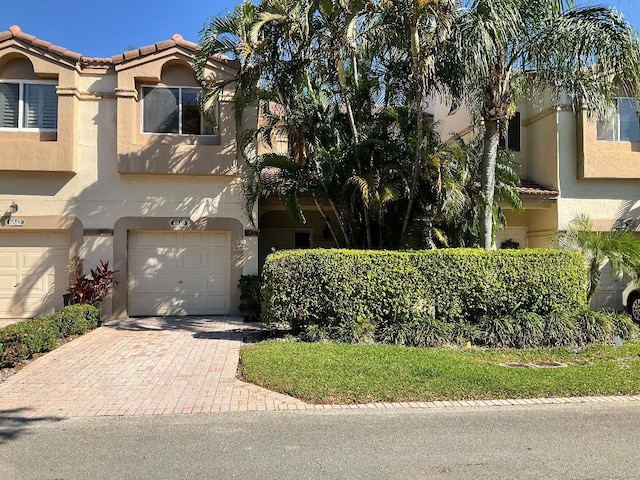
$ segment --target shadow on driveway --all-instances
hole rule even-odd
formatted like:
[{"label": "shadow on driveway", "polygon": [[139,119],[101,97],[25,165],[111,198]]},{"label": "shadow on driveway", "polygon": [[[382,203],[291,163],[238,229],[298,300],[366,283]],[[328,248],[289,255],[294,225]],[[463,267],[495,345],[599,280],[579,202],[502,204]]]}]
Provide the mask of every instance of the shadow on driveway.
[{"label": "shadow on driveway", "polygon": [[12,409],[0,410],[0,445],[16,439],[20,436],[26,433],[25,430],[32,424],[43,422],[57,422],[63,420],[61,417],[55,417],[51,416],[43,417],[30,418],[25,414],[33,409],[27,408],[14,408]]},{"label": "shadow on driveway", "polygon": [[196,339],[220,340],[238,340],[251,343],[269,338],[276,338],[283,335],[272,327],[268,327],[261,323],[244,322],[243,317],[217,316],[194,316],[174,317],[168,316],[166,317],[133,317],[125,319],[116,319],[106,322],[103,326],[110,329],[122,331],[128,331],[151,332],[156,331],[191,332]]}]

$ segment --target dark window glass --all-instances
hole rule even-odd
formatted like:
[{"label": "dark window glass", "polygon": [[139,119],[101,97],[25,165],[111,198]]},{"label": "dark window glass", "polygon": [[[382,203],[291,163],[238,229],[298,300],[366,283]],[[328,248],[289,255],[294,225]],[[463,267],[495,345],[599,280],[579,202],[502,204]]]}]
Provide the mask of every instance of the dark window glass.
[{"label": "dark window glass", "polygon": [[179,89],[175,88],[161,88],[143,87],[143,132],[150,133],[179,133]]},{"label": "dark window glass", "polygon": [[499,145],[504,148],[507,148],[514,151],[519,152],[520,150],[520,112],[516,112],[514,116],[509,120],[507,131],[500,138]]},{"label": "dark window glass", "polygon": [[306,248],[310,248],[311,244],[310,239],[310,232],[306,231],[304,232],[295,232],[295,248],[305,249]]}]

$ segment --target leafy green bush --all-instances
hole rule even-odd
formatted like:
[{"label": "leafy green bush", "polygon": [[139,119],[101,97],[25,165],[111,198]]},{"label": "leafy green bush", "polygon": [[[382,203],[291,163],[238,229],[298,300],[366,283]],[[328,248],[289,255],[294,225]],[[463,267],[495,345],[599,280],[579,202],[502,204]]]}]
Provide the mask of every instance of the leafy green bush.
[{"label": "leafy green bush", "polygon": [[16,323],[0,329],[0,368],[13,366],[30,358],[35,354],[46,352],[54,348],[60,339],[73,335],[84,333],[98,326],[100,313],[98,309],[90,305],[73,305],[62,309],[54,314]]},{"label": "leafy green bush", "polygon": [[385,343],[392,343],[401,345],[421,347],[432,347],[441,346],[451,342],[454,324],[436,320],[430,317],[425,317],[405,322],[397,322],[386,327],[381,333],[379,339]]},{"label": "leafy green bush", "polygon": [[587,277],[583,257],[578,253],[549,250],[512,250],[492,252],[474,249],[445,249],[413,252],[330,250],[298,250],[277,252],[268,257],[263,270],[263,319],[268,322],[286,321],[296,330],[303,331],[311,326],[319,327],[328,338],[350,341],[386,341],[394,343],[421,344],[443,343],[442,338],[447,336],[449,342],[479,340],[488,345],[528,345],[541,342],[546,328],[545,318],[556,310],[567,312],[586,307],[585,286]]},{"label": "leafy green bush", "polygon": [[621,339],[629,341],[637,341],[640,337],[640,329],[636,323],[631,318],[627,313],[617,313],[613,312],[610,314],[613,325],[613,335],[618,335]]},{"label": "leafy green bush", "polygon": [[57,326],[60,332],[60,338],[65,338],[74,335],[80,335],[97,327],[100,321],[99,312],[96,308],[87,308],[85,304],[76,304],[63,308],[52,315],[52,320]]},{"label": "leafy green bush", "polygon": [[259,275],[242,275],[239,280],[240,296],[240,310],[246,321],[259,321],[261,316],[261,309],[262,299],[260,279]]},{"label": "leafy green bush", "polygon": [[479,338],[482,344],[488,347],[503,348],[509,348],[515,346],[516,329],[515,320],[511,315],[507,315],[494,318],[487,316],[483,317],[479,325],[480,334]]},{"label": "leafy green bush", "polygon": [[583,344],[610,342],[614,331],[614,324],[612,319],[612,315],[604,312],[595,311],[585,308],[577,312],[576,319],[580,335],[579,342]]},{"label": "leafy green bush", "polygon": [[580,336],[575,316],[572,312],[561,310],[555,310],[546,316],[544,328],[544,338],[543,345],[549,347],[553,347],[571,345],[577,343]]}]

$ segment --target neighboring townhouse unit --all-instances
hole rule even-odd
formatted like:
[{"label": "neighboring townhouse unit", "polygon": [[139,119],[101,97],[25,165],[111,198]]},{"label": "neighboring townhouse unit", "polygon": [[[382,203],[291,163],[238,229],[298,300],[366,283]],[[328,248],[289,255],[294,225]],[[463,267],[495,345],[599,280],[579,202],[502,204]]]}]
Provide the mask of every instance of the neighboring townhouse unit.
[{"label": "neighboring townhouse unit", "polygon": [[[69,283],[69,264],[79,257],[87,270],[105,258],[118,271],[112,296],[104,305],[105,316],[238,314],[240,274],[257,273],[257,235],[246,216],[236,142],[236,126],[232,91],[221,93],[214,113],[203,116],[198,105],[199,88],[190,65],[197,47],[180,36],[109,58],[88,58],[24,33],[16,25],[0,34],[0,218],[0,318],[22,318],[44,313],[61,306]],[[233,77],[238,65],[234,61],[221,57],[210,59],[206,74],[213,79]]]},{"label": "neighboring townhouse unit", "polygon": [[[612,117],[599,121],[588,119],[586,114],[574,112],[569,105],[557,106],[543,100],[521,102],[501,143],[515,152],[515,158],[520,165],[521,186],[518,190],[524,206],[524,211],[517,213],[506,208],[507,229],[495,233],[495,248],[548,248],[555,231],[566,229],[570,222],[580,214],[589,215],[596,230],[622,229],[640,233],[640,112],[635,100],[622,97],[617,100],[618,110]],[[310,199],[301,204],[308,223],[304,224],[293,222],[277,198],[268,198],[260,203],[260,262],[273,249],[283,248],[331,246],[332,242],[314,202]],[[430,112],[434,120],[440,124],[443,139],[456,132],[468,140],[477,133],[472,126],[469,113],[462,108],[452,115],[446,102],[434,100]],[[591,306],[622,309],[622,293],[627,285],[627,279],[612,279],[606,268]]]},{"label": "neighboring townhouse unit", "polygon": [[[277,198],[263,199],[253,213],[260,227],[260,240],[246,215],[232,90],[223,92],[213,113],[203,116],[198,106],[199,89],[191,65],[197,46],[176,35],[171,39],[109,58],[88,58],[27,34],[15,26],[0,34],[0,283],[0,318],[25,318],[59,308],[70,282],[68,266],[79,258],[87,270],[105,258],[117,270],[115,291],[102,308],[106,316],[238,314],[240,275],[256,273],[268,252],[284,248],[330,247],[334,244],[313,199],[302,200],[306,224],[295,223]],[[496,233],[496,246],[546,247],[555,231],[562,229],[578,214],[588,214],[598,230],[617,228],[638,232],[640,227],[640,124],[636,101],[620,96],[616,115],[596,123],[564,106],[521,104],[504,140],[522,166],[520,194],[526,209],[521,213],[507,211],[508,229]],[[431,113],[444,132],[472,133],[468,114],[462,110],[451,116],[446,106],[434,101]],[[627,282],[611,280],[606,273],[594,304],[621,308],[621,293]],[[220,56],[209,61],[207,75],[214,79],[233,77],[238,64]],[[256,118],[246,118],[244,123],[255,126]]]},{"label": "neighboring townhouse unit", "polygon": [[[547,101],[520,102],[516,115],[511,119],[503,144],[514,150],[516,159],[522,167],[520,174],[522,186],[520,190],[526,209],[521,213],[506,211],[508,226],[506,230],[497,232],[495,244],[498,249],[508,239],[514,239],[521,247],[548,247],[555,231],[566,229],[570,222],[582,213],[588,215],[595,230],[606,231],[613,229],[640,232],[640,114],[636,100],[621,96],[617,101],[617,111],[605,119],[588,118],[587,112],[574,112],[570,105],[554,105]],[[603,273],[600,286],[592,303],[593,307],[611,307],[622,310],[622,292],[627,285],[627,279],[612,279],[607,266]],[[437,105],[434,117],[442,122],[444,133],[469,131],[469,116],[464,110],[450,117],[447,107]],[[539,184],[534,189],[537,195],[530,195],[533,184]],[[548,193],[538,196],[544,189]]]}]

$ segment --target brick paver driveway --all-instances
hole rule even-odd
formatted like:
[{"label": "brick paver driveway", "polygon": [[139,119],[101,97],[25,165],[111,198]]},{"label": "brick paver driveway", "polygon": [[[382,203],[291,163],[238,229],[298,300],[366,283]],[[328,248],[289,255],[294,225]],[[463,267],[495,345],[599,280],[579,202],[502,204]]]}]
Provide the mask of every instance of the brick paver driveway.
[{"label": "brick paver driveway", "polygon": [[298,400],[263,389],[235,379],[242,336],[241,330],[250,327],[237,318],[229,317],[182,317],[133,319],[113,321],[37,359],[0,384],[0,412],[20,411],[20,415],[27,417],[59,417],[117,415],[146,415],[254,410],[272,410],[306,408],[306,404]]}]

